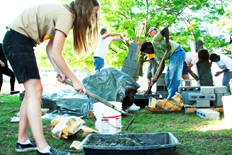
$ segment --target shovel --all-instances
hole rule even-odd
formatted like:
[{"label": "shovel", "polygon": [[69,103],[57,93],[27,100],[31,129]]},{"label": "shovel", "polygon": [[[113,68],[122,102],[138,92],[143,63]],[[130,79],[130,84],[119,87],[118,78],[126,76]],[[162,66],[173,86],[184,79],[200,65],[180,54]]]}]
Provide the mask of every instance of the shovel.
[{"label": "shovel", "polygon": [[[159,66],[155,74],[154,79],[155,79],[159,80],[157,78],[158,74],[160,71],[160,69],[164,60],[165,57],[168,51],[169,50],[166,50],[164,56],[163,55],[161,62],[160,60]],[[153,80],[148,88],[146,95],[147,97],[148,95],[151,91],[152,87],[154,83]]]},{"label": "shovel", "polygon": [[[111,108],[123,114],[128,116],[132,116],[133,117],[132,119],[128,124],[126,128],[126,130],[128,130],[130,125],[132,124],[135,119],[134,115],[132,114],[130,114],[126,112],[125,111],[120,109],[116,106],[115,106],[109,102],[98,96],[91,92],[87,90],[86,89],[86,94],[90,97],[91,97],[102,103]],[[66,79],[65,80],[64,82],[69,85],[73,87],[73,85],[71,81]]]}]

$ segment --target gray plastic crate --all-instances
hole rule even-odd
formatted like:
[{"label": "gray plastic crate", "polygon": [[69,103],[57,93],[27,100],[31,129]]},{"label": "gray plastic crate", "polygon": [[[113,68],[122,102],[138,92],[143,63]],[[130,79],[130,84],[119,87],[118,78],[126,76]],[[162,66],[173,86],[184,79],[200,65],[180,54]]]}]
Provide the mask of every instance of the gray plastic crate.
[{"label": "gray plastic crate", "polygon": [[[175,154],[176,146],[180,145],[179,141],[175,138],[173,134],[168,132],[164,132],[166,133],[149,133],[127,134],[91,134],[86,137],[83,141],[80,146],[84,148],[85,155],[173,155]],[[127,146],[124,144],[128,144]]]}]

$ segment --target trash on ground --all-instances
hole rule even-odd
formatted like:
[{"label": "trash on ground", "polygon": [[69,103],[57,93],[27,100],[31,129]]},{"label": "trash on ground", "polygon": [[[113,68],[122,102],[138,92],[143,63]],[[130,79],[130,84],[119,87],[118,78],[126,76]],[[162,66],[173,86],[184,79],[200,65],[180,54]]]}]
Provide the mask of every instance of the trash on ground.
[{"label": "trash on ground", "polygon": [[82,134],[83,139],[84,138],[90,134],[93,133],[99,134],[99,132],[91,128],[84,125],[86,123],[80,118],[75,116],[71,116],[69,117],[64,117],[62,118],[60,117],[51,121],[51,126],[53,127],[52,131],[52,135],[54,138],[58,138],[58,139],[62,137],[66,139],[70,136],[75,134],[81,131],[83,131],[79,134]]},{"label": "trash on ground", "polygon": [[[20,112],[16,113],[13,117],[12,116],[10,122],[12,123],[16,123],[20,121]],[[41,114],[42,116],[49,112],[51,110],[47,109],[43,109],[42,107],[41,112]]]},{"label": "trash on ground", "polygon": [[184,105],[182,101],[181,97],[179,93],[175,93],[177,94],[173,96],[171,100],[161,100],[153,98],[152,99],[150,103],[149,104],[149,108],[145,108],[148,109],[151,111],[161,112],[165,112],[180,111]]},{"label": "trash on ground", "polygon": [[71,148],[75,148],[76,150],[80,150],[84,149],[80,146],[81,142],[79,141],[73,141],[73,142],[70,147]]},{"label": "trash on ground", "polygon": [[87,137],[88,135],[94,133],[99,134],[101,133],[91,128],[84,125],[80,128],[83,130],[83,137]]},{"label": "trash on ground", "polygon": [[16,113],[12,118],[11,116],[11,121],[9,122],[14,123],[15,123],[19,122],[20,118],[20,112]]},{"label": "trash on ground", "polygon": [[52,135],[54,138],[58,138],[58,139],[62,137],[66,139],[67,139],[69,135],[70,136],[75,134],[81,129],[82,125],[86,124],[85,123],[81,118],[73,116],[69,116],[71,117],[68,117],[60,119],[56,119],[51,121],[51,126],[53,127],[52,131]]},{"label": "trash on ground", "polygon": [[133,103],[131,107],[129,107],[128,111],[137,111],[141,108],[140,107],[134,104]]},{"label": "trash on ground", "polygon": [[42,108],[41,110],[42,116],[45,115],[45,114],[50,112],[51,111],[47,108]]}]

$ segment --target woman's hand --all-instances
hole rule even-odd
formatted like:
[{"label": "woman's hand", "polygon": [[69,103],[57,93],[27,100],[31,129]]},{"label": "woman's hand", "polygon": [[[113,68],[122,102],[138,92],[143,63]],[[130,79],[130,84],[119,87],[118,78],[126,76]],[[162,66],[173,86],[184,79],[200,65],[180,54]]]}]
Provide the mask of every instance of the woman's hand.
[{"label": "woman's hand", "polygon": [[57,80],[61,82],[62,83],[68,84],[74,88],[75,90],[81,94],[83,92],[85,94],[86,94],[86,90],[83,84],[78,80],[73,82],[69,81],[65,82],[65,78],[66,79],[68,78],[63,74],[58,73],[57,76]]},{"label": "woman's hand", "polygon": [[81,94],[83,92],[85,94],[86,94],[86,90],[84,86],[81,82],[78,81],[74,81],[76,82],[73,82],[73,88],[78,92]]},{"label": "woman's hand", "polygon": [[59,73],[57,73],[57,80],[62,83],[64,83],[66,78],[65,74]]}]

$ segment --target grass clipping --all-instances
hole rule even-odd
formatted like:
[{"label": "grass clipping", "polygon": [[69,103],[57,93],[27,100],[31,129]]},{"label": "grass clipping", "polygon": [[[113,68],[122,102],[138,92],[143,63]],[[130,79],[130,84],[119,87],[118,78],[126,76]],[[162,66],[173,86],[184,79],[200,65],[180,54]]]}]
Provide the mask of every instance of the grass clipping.
[{"label": "grass clipping", "polygon": [[184,104],[181,97],[179,93],[177,93],[170,99],[172,100],[158,100],[154,98],[152,98],[151,103],[150,101],[149,105],[151,111],[161,112],[165,112],[180,111],[184,105]]}]

